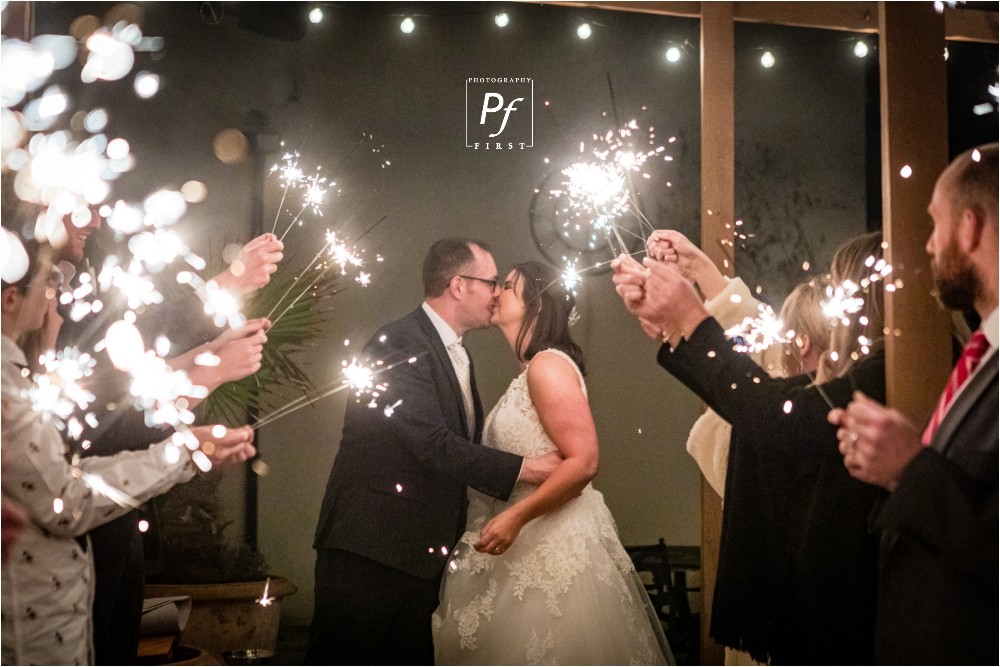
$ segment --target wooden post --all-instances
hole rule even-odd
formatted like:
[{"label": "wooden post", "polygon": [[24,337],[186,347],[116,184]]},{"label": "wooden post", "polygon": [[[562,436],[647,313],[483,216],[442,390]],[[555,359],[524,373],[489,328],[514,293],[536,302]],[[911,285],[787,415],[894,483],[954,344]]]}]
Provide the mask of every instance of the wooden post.
[{"label": "wooden post", "polygon": [[892,280],[902,280],[902,288],[886,294],[887,401],[920,425],[928,418],[947,380],[952,365],[949,319],[930,293],[933,287],[929,258],[924,249],[930,230],[927,208],[937,176],[947,164],[947,98],[944,17],[936,12],[930,2],[879,2],[883,212],[883,232],[888,245],[887,258],[893,267]]},{"label": "wooden post", "polygon": [[[733,276],[732,248],[734,213],[734,10],[732,2],[702,2],[701,27],[701,247],[725,275]],[[701,633],[701,664],[724,664],[724,648],[709,637],[709,627],[718,560],[722,517],[722,501],[702,476],[701,483],[701,588],[702,596]]]}]

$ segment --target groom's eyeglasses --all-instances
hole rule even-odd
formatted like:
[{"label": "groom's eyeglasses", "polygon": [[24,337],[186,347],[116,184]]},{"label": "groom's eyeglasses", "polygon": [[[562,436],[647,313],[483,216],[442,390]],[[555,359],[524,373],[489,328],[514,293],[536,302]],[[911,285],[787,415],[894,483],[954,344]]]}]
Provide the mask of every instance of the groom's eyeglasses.
[{"label": "groom's eyeglasses", "polygon": [[496,291],[500,282],[496,279],[486,279],[473,276],[463,275],[459,275],[459,277],[469,280],[473,280],[481,282],[489,286],[491,291]]}]

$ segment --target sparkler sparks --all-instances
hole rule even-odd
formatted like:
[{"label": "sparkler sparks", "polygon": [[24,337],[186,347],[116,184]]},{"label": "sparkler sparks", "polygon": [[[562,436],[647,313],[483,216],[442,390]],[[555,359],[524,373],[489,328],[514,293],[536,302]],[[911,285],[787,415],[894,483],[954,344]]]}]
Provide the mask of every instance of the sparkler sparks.
[{"label": "sparkler sparks", "polygon": [[115,367],[128,373],[130,380],[128,389],[136,408],[144,412],[146,424],[150,426],[166,425],[182,429],[194,422],[194,415],[188,404],[188,398],[204,398],[208,393],[205,387],[193,384],[185,371],[171,369],[165,360],[151,350],[145,350],[141,336],[133,324],[121,320],[111,325],[104,340],[106,348]]},{"label": "sparkler sparks", "polygon": [[[551,190],[549,194],[563,203],[560,211],[567,219],[562,226],[579,225],[591,232],[590,247],[596,247],[602,237],[615,249],[611,236],[619,244],[614,254],[629,251],[621,235],[624,230],[627,235],[635,235],[617,222],[627,213],[631,213],[652,231],[652,227],[638,208],[628,176],[629,172],[638,172],[648,179],[650,174],[642,170],[649,159],[664,153],[665,149],[662,145],[648,150],[636,149],[633,137],[640,130],[637,121],[633,120],[617,131],[609,131],[604,136],[592,135],[597,147],[588,149],[585,143],[580,143],[580,153],[587,155],[590,159],[572,164],[560,172],[567,178],[561,183],[565,188]],[[654,128],[650,128],[651,142]]]},{"label": "sparkler sparks", "polygon": [[788,342],[793,332],[785,329],[783,321],[777,318],[771,307],[760,303],[758,316],[752,318],[746,317],[741,323],[726,330],[726,336],[734,340],[733,349],[739,352],[759,353],[775,344],[783,344]]},{"label": "sparkler sparks", "polygon": [[[23,392],[33,411],[39,414],[45,420],[51,420],[57,427],[70,433],[75,438],[79,436],[83,426],[72,416],[77,409],[86,410],[95,398],[94,394],[80,384],[85,378],[91,376],[96,362],[89,354],[80,352],[77,348],[65,348],[62,352],[55,354],[48,354],[40,356],[40,363],[45,372],[34,376],[32,386]],[[94,421],[93,414],[89,413],[86,418]]]},{"label": "sparkler sparks", "polygon": [[576,267],[578,261],[574,259],[572,262],[568,261],[562,273],[562,283],[565,290],[575,296],[577,293],[577,288],[581,282],[582,278]]},{"label": "sparkler sparks", "polygon": [[283,154],[281,165],[276,164],[271,167],[270,174],[279,174],[278,181],[283,187],[282,197],[271,230],[273,234],[284,209],[284,204],[290,190],[302,190],[302,205],[299,211],[295,214],[280,237],[282,241],[293,226],[302,224],[302,215],[308,209],[315,215],[322,217],[322,207],[329,188],[336,185],[320,174],[322,168],[318,166],[314,174],[308,177],[299,165],[300,155],[297,151]]},{"label": "sparkler sparks", "polygon": [[204,281],[198,276],[186,271],[181,271],[176,276],[178,283],[190,285],[203,302],[205,313],[211,316],[215,325],[219,327],[228,326],[235,329],[242,327],[246,322],[246,317],[242,314],[240,302],[229,292],[221,288],[214,280]]}]

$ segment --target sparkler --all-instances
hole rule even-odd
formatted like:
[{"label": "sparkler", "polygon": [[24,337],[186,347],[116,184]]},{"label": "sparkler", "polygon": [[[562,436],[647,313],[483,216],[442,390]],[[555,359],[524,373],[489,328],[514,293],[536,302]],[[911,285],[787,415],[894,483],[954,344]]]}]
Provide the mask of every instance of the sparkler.
[{"label": "sparkler", "polygon": [[794,334],[792,330],[786,330],[783,321],[777,318],[770,306],[763,304],[758,304],[759,314],[755,317],[747,317],[740,323],[730,328],[725,331],[726,336],[736,341],[732,348],[739,352],[759,353],[773,345],[787,343]]},{"label": "sparkler", "polygon": [[[87,353],[82,353],[76,348],[69,347],[58,353],[43,354],[39,360],[44,372],[34,375],[31,387],[23,391],[24,397],[29,401],[32,410],[41,416],[43,420],[51,421],[61,430],[67,431],[73,438],[78,438],[82,431],[82,424],[72,416],[76,410],[86,410],[95,398],[94,394],[80,384],[83,379],[92,375],[96,360]],[[96,420],[93,413],[88,413],[85,419],[96,427]]]},{"label": "sparkler", "polygon": [[[628,213],[639,219],[641,230],[653,231],[653,227],[639,209],[629,177],[630,173],[638,172],[648,179],[651,175],[643,170],[648,160],[664,154],[665,146],[657,146],[648,150],[636,150],[633,135],[637,135],[640,127],[634,118],[617,131],[610,131],[603,135],[592,135],[595,146],[589,148],[581,141],[579,152],[588,158],[572,164],[560,172],[567,178],[561,184],[563,188],[550,190],[550,195],[560,200],[558,212],[566,217],[562,227],[576,226],[590,230],[590,247],[596,247],[598,239],[603,237],[612,249],[613,254],[628,253],[628,247],[622,235],[643,237],[617,222]],[[654,135],[650,127],[650,142]]]},{"label": "sparkler", "polygon": [[282,157],[282,165],[273,164],[270,173],[279,173],[278,181],[283,184],[282,197],[271,230],[274,234],[283,209],[289,190],[302,190],[302,205],[298,213],[294,216],[278,240],[283,240],[290,230],[296,223],[301,224],[301,217],[306,210],[310,210],[316,215],[322,218],[322,205],[328,189],[337,183],[328,183],[327,178],[320,175],[321,167],[316,167],[316,173],[307,177],[299,165],[300,154],[297,152],[287,153]]},{"label": "sparkler", "polygon": [[[827,297],[821,304],[822,311],[830,320],[838,320],[845,326],[850,324],[850,316],[860,311],[864,305],[864,298],[859,294],[875,283],[883,280],[892,273],[892,266],[883,259],[876,260],[874,256],[868,256],[864,265],[872,270],[869,276],[861,280],[859,284],[847,279],[838,285],[827,286],[825,292]],[[902,283],[886,283],[885,290],[894,292]]]},{"label": "sparkler", "polygon": [[[335,267],[339,267],[342,275],[346,275],[349,269],[364,266],[364,261],[360,252],[348,246],[345,241],[338,240],[336,233],[328,230],[325,236],[326,242],[320,250],[300,273],[294,279],[266,316],[269,319],[289,295],[297,287],[299,280],[319,262],[324,255],[328,255],[328,260],[319,264],[311,282],[303,288],[299,292],[277,317],[271,320],[272,325],[281,319],[312,287]],[[370,274],[360,272],[356,281],[363,286],[368,286],[370,282]],[[376,225],[386,218],[382,218]]]},{"label": "sparkler", "polygon": [[194,422],[194,413],[189,409],[188,398],[204,398],[208,393],[205,387],[193,384],[185,371],[172,369],[154,350],[145,350],[141,336],[133,324],[121,319],[110,326],[103,342],[115,367],[127,373],[130,379],[128,391],[133,398],[134,407],[144,412],[145,421],[148,426],[167,425],[179,430],[178,435],[185,437],[186,427]]},{"label": "sparkler", "polygon": [[264,607],[270,606],[276,598],[269,596],[269,587],[270,577],[267,577],[265,584],[264,590],[262,596],[255,601],[261,606]]},{"label": "sparkler", "polygon": [[[317,401],[341,391],[353,390],[359,402],[363,396],[371,396],[368,407],[373,409],[378,407],[378,400],[388,387],[387,382],[375,382],[378,376],[400,365],[417,362],[421,354],[390,363],[382,359],[365,366],[354,359],[350,362],[342,361],[341,380],[330,384],[314,393],[302,396],[292,401],[268,415],[260,418],[251,426],[255,430],[267,425]],[[403,401],[400,400],[385,408],[384,412],[388,418]]]}]

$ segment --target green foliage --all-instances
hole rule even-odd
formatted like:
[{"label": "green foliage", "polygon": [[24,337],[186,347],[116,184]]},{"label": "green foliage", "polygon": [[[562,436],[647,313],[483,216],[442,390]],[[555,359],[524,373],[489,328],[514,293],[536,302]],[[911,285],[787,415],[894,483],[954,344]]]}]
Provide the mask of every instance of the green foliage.
[{"label": "green foliage", "polygon": [[239,381],[223,384],[209,395],[198,407],[198,418],[204,422],[221,422],[233,425],[245,423],[248,413],[264,414],[312,390],[313,386],[308,376],[291,358],[321,337],[324,325],[332,310],[329,300],[336,292],[341,276],[336,267],[331,269],[315,268],[301,277],[291,276],[283,264],[265,287],[257,291],[242,310],[248,319],[268,316],[274,325],[267,332],[268,341],[264,347],[262,365],[257,373]]}]

